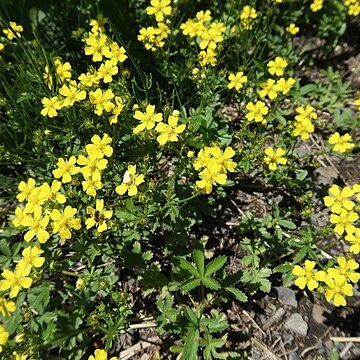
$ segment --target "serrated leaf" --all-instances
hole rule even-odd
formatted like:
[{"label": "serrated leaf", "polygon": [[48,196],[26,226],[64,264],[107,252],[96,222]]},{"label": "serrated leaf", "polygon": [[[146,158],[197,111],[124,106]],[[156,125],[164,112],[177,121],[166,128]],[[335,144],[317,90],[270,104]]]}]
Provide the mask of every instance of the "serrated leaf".
[{"label": "serrated leaf", "polygon": [[191,279],[187,281],[181,286],[181,290],[184,291],[189,291],[195,288],[201,284],[201,279],[197,278],[195,279]]},{"label": "serrated leaf", "polygon": [[248,298],[245,293],[238,289],[231,287],[227,287],[226,290],[227,291],[235,297],[238,301],[242,302],[246,302],[248,299]]},{"label": "serrated leaf", "polygon": [[227,256],[223,255],[224,256],[220,256],[210,262],[207,266],[205,272],[205,277],[207,277],[222,268],[227,261]]},{"label": "serrated leaf", "polygon": [[203,278],[201,281],[205,287],[206,287],[212,290],[217,290],[221,288],[221,286],[219,282],[214,279],[206,277],[207,278]]},{"label": "serrated leaf", "polygon": [[270,281],[266,279],[262,279],[260,282],[260,290],[264,291],[265,292],[269,292],[271,289],[271,283]]},{"label": "serrated leaf", "polygon": [[211,318],[204,318],[206,319],[202,319],[202,323],[207,326],[210,333],[215,332],[220,332],[224,330],[228,327],[228,325],[227,321]]},{"label": "serrated leaf", "polygon": [[30,288],[30,290],[28,290],[28,294],[27,298],[30,306],[31,307],[39,313],[40,315],[44,313],[44,310],[49,302],[50,298],[50,287],[45,285],[45,286],[40,287],[36,288]]},{"label": "serrated leaf", "polygon": [[193,251],[193,256],[196,266],[197,269],[201,277],[205,276],[204,275],[205,267],[205,259],[203,251],[199,249],[197,249]]},{"label": "serrated leaf", "polygon": [[185,339],[184,347],[183,358],[187,360],[197,360],[198,358],[197,353],[199,345],[199,329],[189,328],[188,334],[187,335]]},{"label": "serrated leaf", "polygon": [[184,270],[186,270],[192,274],[194,276],[198,278],[202,277],[201,276],[197,269],[191,264],[186,260],[183,258],[179,257],[177,258],[179,261],[179,267]]},{"label": "serrated leaf", "polygon": [[186,308],[185,306],[184,313],[185,317],[191,322],[196,325],[198,321],[198,319],[196,315],[191,308],[187,306]]},{"label": "serrated leaf", "polygon": [[301,249],[294,258],[293,262],[296,263],[294,264],[301,262],[306,256],[308,251],[309,250],[305,247]]}]

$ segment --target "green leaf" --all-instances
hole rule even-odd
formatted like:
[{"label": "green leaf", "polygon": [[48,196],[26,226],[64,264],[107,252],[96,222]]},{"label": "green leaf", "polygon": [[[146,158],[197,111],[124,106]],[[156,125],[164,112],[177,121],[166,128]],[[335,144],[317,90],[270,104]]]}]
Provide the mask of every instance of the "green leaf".
[{"label": "green leaf", "polygon": [[227,291],[232,295],[239,301],[241,302],[245,302],[249,299],[248,298],[245,293],[238,289],[231,287],[227,287],[226,290]]},{"label": "green leaf", "polygon": [[186,308],[185,306],[184,313],[185,317],[192,323],[195,325],[197,325],[198,321],[198,319],[196,315],[193,311],[188,305]]},{"label": "green leaf", "polygon": [[278,222],[280,226],[281,226],[288,229],[296,229],[296,224],[295,224],[291,221],[283,219],[280,219]]},{"label": "green leaf", "polygon": [[204,276],[205,264],[205,259],[204,254],[202,249],[197,249],[193,251],[193,257],[196,264],[197,269],[200,275],[200,277],[202,277]]},{"label": "green leaf", "polygon": [[181,290],[184,291],[189,291],[195,288],[201,284],[201,279],[197,278],[195,279],[191,279],[187,281],[181,286]]},{"label": "green leaf", "polygon": [[31,307],[39,313],[40,315],[43,314],[46,307],[49,302],[50,298],[50,286],[45,285],[45,286],[35,288],[31,288],[28,290],[28,294],[27,298],[30,306]]},{"label": "green leaf", "polygon": [[206,277],[207,278],[203,278],[201,281],[205,287],[210,288],[208,289],[217,290],[221,288],[221,287],[220,283],[214,279]]},{"label": "green leaf", "polygon": [[306,256],[308,252],[308,248],[306,247],[305,247],[301,249],[294,258],[293,263],[295,264],[301,262]]},{"label": "green leaf", "polygon": [[185,339],[183,357],[183,359],[190,360],[197,360],[198,358],[197,353],[199,345],[199,329],[189,328],[188,334],[187,335]]},{"label": "green leaf", "polygon": [[205,275],[205,277],[209,277],[208,276],[222,268],[227,261],[227,256],[223,255],[224,256],[220,256],[210,262],[206,268]]},{"label": "green leaf", "polygon": [[287,263],[279,265],[273,269],[273,272],[276,273],[286,273],[292,270],[292,267],[290,263],[288,261]]},{"label": "green leaf", "polygon": [[194,276],[198,278],[202,277],[201,276],[197,269],[195,269],[195,267],[186,260],[183,258],[179,257],[177,258],[179,261],[179,267],[184,270],[186,270]]}]

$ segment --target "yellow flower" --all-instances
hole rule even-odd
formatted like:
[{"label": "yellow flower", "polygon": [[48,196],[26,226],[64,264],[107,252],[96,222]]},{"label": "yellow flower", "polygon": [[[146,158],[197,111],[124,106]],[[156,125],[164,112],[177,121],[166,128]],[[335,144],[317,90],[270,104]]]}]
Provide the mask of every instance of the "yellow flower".
[{"label": "yellow flower", "polygon": [[112,42],[110,45],[110,50],[108,54],[106,54],[106,58],[107,57],[111,60],[116,61],[115,65],[120,62],[120,63],[124,62],[127,58],[126,51],[122,46],[120,47],[117,42]]},{"label": "yellow flower", "polygon": [[85,280],[81,278],[78,278],[76,282],[76,289],[81,289],[85,288],[86,284]]},{"label": "yellow flower", "polygon": [[[258,101],[254,104],[253,102],[249,102],[246,106],[246,108],[248,112],[245,116],[248,121],[256,120],[254,121],[256,122],[264,122],[264,115],[267,115],[268,113],[269,108],[265,105],[265,103],[261,101]],[[265,122],[266,124],[266,119]]]},{"label": "yellow flower", "polygon": [[346,302],[344,295],[349,296],[353,296],[353,287],[346,282],[346,277],[342,275],[336,275],[334,278],[330,275],[326,275],[325,282],[328,287],[325,293],[325,299],[329,302],[333,299],[335,307],[340,305],[345,306]]},{"label": "yellow flower", "polygon": [[104,56],[109,56],[109,54],[110,50],[108,44],[107,46],[108,39],[106,35],[105,34],[97,33],[91,33],[88,38],[84,39],[87,46],[85,48],[85,54],[88,55],[92,56],[92,61],[95,62],[101,62]]},{"label": "yellow flower", "polygon": [[25,233],[24,238],[25,242],[30,242],[36,235],[36,237],[40,243],[44,243],[48,240],[50,236],[49,234],[46,230],[46,228],[49,222],[49,216],[47,215],[42,216],[42,212],[40,207],[36,207],[34,211],[33,217],[28,216],[26,225],[30,229]]},{"label": "yellow flower", "polygon": [[8,40],[12,40],[16,37],[21,37],[21,32],[23,32],[23,26],[15,24],[17,23],[13,21],[10,21],[9,23],[10,27],[6,29],[3,30],[3,33],[7,36]]},{"label": "yellow flower", "polygon": [[264,152],[268,156],[264,158],[264,162],[268,165],[269,169],[269,170],[273,171],[277,169],[277,165],[279,164],[283,165],[287,163],[287,159],[282,156],[285,155],[285,151],[281,148],[279,148],[274,151],[274,149],[270,147],[267,147]]},{"label": "yellow flower", "polygon": [[26,181],[28,182],[21,181],[18,186],[18,188],[20,191],[20,192],[16,197],[19,202],[22,202],[27,199],[36,186],[36,181],[32,178],[30,178]]},{"label": "yellow flower", "polygon": [[99,156],[103,154],[99,151],[96,152],[94,151],[86,157],[83,154],[78,157],[77,163],[82,166],[80,170],[85,179],[91,179],[95,181],[101,180],[101,174],[103,170],[107,167],[108,162],[109,161]]},{"label": "yellow flower", "polygon": [[240,90],[247,81],[247,76],[244,76],[244,74],[241,70],[241,72],[237,72],[236,74],[231,73],[228,77],[229,82],[227,86],[229,90],[230,89],[235,88],[236,91]]},{"label": "yellow flower", "polygon": [[349,251],[354,254],[356,255],[360,253],[360,230],[359,228],[355,228],[354,232],[345,236],[345,239],[353,244],[353,245],[350,246]]},{"label": "yellow flower", "polygon": [[168,142],[177,142],[178,140],[178,135],[182,133],[185,129],[187,125],[183,124],[178,125],[179,116],[179,112],[175,110],[172,115],[169,116],[168,121],[168,125],[163,122],[159,122],[156,127],[155,130],[161,134],[157,137],[157,141],[158,141],[160,145],[164,145]]},{"label": "yellow flower", "polygon": [[331,214],[330,219],[331,224],[336,224],[334,230],[337,234],[342,235],[345,230],[347,234],[352,234],[355,230],[356,229],[353,223],[358,220],[359,217],[357,213],[352,211],[348,211],[344,209],[342,209],[340,214],[339,215],[335,214]]},{"label": "yellow flower", "polygon": [[150,2],[151,6],[148,6],[146,10],[148,15],[155,15],[156,19],[157,22],[161,22],[164,20],[164,16],[169,16],[171,13],[172,8],[170,7],[171,0],[151,0]]},{"label": "yellow flower", "polygon": [[118,67],[116,66],[117,62],[115,58],[115,61],[111,60],[107,60],[99,67],[98,72],[99,79],[102,79],[104,83],[108,83],[112,82],[113,78],[112,77],[117,74],[118,74]]},{"label": "yellow flower", "polygon": [[223,38],[220,32],[213,28],[211,28],[203,31],[201,35],[200,49],[203,50],[207,48],[214,50],[216,49],[218,43],[223,41]]},{"label": "yellow flower", "polygon": [[94,91],[89,93],[90,101],[91,104],[95,105],[95,109],[94,112],[99,116],[101,116],[104,110],[107,112],[111,112],[115,106],[110,100],[114,98],[114,94],[110,88],[103,92],[101,89],[97,89]]},{"label": "yellow flower", "polygon": [[310,5],[310,9],[314,12],[316,12],[322,9],[323,5],[323,0],[313,0],[313,1]]},{"label": "yellow flower", "polygon": [[103,33],[105,32],[105,28],[104,25],[108,22],[108,18],[105,17],[101,14],[100,14],[95,18],[97,19],[92,19],[89,21],[89,25],[93,28],[91,28],[91,32],[95,33],[100,32],[98,33]]},{"label": "yellow flower", "polygon": [[133,133],[137,134],[145,130],[145,129],[150,130],[154,128],[156,122],[161,122],[163,118],[163,114],[159,113],[154,114],[155,110],[155,105],[147,105],[146,110],[146,112],[144,113],[138,110],[135,113],[133,117],[137,120],[139,120],[141,123],[134,128]]},{"label": "yellow flower", "polygon": [[54,62],[56,73],[61,83],[63,83],[71,80],[71,66],[69,62],[65,62],[64,64],[58,59],[57,58]]},{"label": "yellow flower", "polygon": [[15,351],[11,354],[13,355],[12,360],[27,360],[28,355],[24,354],[19,354]]},{"label": "yellow flower", "polygon": [[28,213],[24,208],[18,207],[15,210],[15,215],[12,221],[12,224],[16,227],[22,227],[27,225],[29,215]]},{"label": "yellow flower", "polygon": [[77,209],[67,205],[62,213],[59,210],[55,209],[51,212],[50,217],[53,221],[52,225],[54,234],[58,233],[61,239],[70,239],[72,235],[70,229],[80,230],[81,226],[81,222],[80,219],[74,217],[77,212]]},{"label": "yellow flower", "polygon": [[51,118],[56,117],[58,113],[57,114],[57,110],[60,110],[62,107],[62,102],[59,101],[58,97],[54,96],[56,97],[48,98],[44,97],[41,101],[41,102],[43,105],[44,106],[40,113],[43,117],[47,116]]},{"label": "yellow flower", "polygon": [[286,31],[292,35],[296,35],[299,31],[300,30],[299,27],[298,27],[293,23],[290,24],[286,27]]},{"label": "yellow flower", "polygon": [[300,136],[302,140],[306,140],[310,138],[310,136],[309,134],[314,132],[314,127],[311,121],[307,119],[300,121],[296,121],[295,126],[295,128],[293,132],[294,136]]},{"label": "yellow flower", "polygon": [[42,211],[41,207],[46,201],[46,194],[42,191],[42,187],[40,186],[41,187],[36,187],[31,193],[28,198],[24,211],[28,213],[33,213],[37,210],[38,210]]},{"label": "yellow flower", "polygon": [[85,75],[84,73],[79,76],[78,79],[80,81],[81,85],[88,87],[92,87],[94,84],[98,84],[99,82],[98,72],[87,72]]},{"label": "yellow flower", "polygon": [[72,175],[74,175],[78,173],[80,169],[76,165],[77,160],[75,156],[71,156],[69,160],[65,161],[63,158],[59,158],[57,164],[58,168],[52,171],[53,174],[56,179],[61,178],[62,183],[68,183],[72,181]]},{"label": "yellow flower", "polygon": [[333,150],[334,151],[343,153],[354,148],[355,144],[351,143],[352,139],[352,137],[348,134],[347,133],[342,136],[337,132],[336,132],[330,136],[328,141],[330,145],[334,145]]},{"label": "yellow flower", "polygon": [[63,204],[67,201],[65,195],[60,192],[60,191],[62,184],[61,182],[57,180],[53,180],[51,186],[47,183],[46,182],[41,185],[42,192],[44,193],[44,197],[45,197],[47,201],[53,201],[58,203],[59,204]]},{"label": "yellow flower", "polygon": [[336,185],[332,185],[329,189],[330,196],[325,196],[324,199],[325,206],[330,207],[332,212],[339,214],[341,213],[342,209],[349,210],[349,211],[353,209],[356,204],[352,201],[347,199],[354,195],[353,191],[350,187],[346,186],[342,190]]},{"label": "yellow flower", "polygon": [[203,22],[199,21],[193,21],[192,19],[188,19],[184,24],[183,22],[180,26],[180,30],[181,28],[183,34],[192,38],[196,36],[201,36],[204,31],[205,31],[205,26],[204,28]]},{"label": "yellow flower", "polygon": [[86,145],[86,152],[90,155],[91,155],[95,156],[99,158],[103,158],[104,156],[109,157],[111,157],[113,153],[113,148],[109,145],[112,141],[112,139],[108,134],[104,133],[103,137],[101,139],[99,135],[96,135],[92,136],[91,140],[92,144],[90,144]]},{"label": "yellow flower", "polygon": [[0,326],[0,353],[2,352],[4,344],[5,345],[6,345],[9,335],[9,334],[6,330],[1,324]]},{"label": "yellow flower", "polygon": [[225,173],[220,173],[221,169],[221,165],[214,163],[213,163],[208,167],[207,167],[202,171],[199,174],[201,180],[196,181],[196,184],[199,189],[203,189],[205,193],[206,194],[210,194],[212,191],[213,185],[216,184],[224,185],[227,181],[227,177]]},{"label": "yellow flower", "polygon": [[210,148],[210,152],[213,157],[213,162],[221,166],[220,173],[225,173],[228,171],[230,172],[234,172],[237,165],[238,164],[230,159],[234,156],[235,156],[235,151],[231,148],[233,147],[227,147],[224,152],[218,147],[220,146],[215,146]]},{"label": "yellow flower", "polygon": [[[107,357],[107,353],[106,350],[102,349],[96,349],[94,353],[94,355],[90,355],[88,359],[89,360],[108,360]],[[117,360],[117,357],[113,357],[109,359],[110,360]]]},{"label": "yellow flower", "polygon": [[275,60],[273,60],[269,61],[267,65],[268,67],[268,71],[271,75],[282,76],[284,72],[284,68],[286,68],[288,64],[286,60],[280,57],[276,57]]},{"label": "yellow flower", "polygon": [[82,186],[87,195],[95,197],[96,195],[96,190],[101,189],[103,186],[102,182],[99,180],[94,181],[93,179],[87,179],[83,181],[82,182]]},{"label": "yellow flower", "polygon": [[360,280],[360,273],[352,271],[359,268],[359,264],[354,260],[352,259],[346,260],[346,258],[344,257],[338,256],[337,259],[338,267],[330,268],[327,271],[330,276],[334,278],[338,276],[339,275],[345,276],[345,278],[351,282],[356,283]]},{"label": "yellow flower", "polygon": [[358,107],[358,111],[360,111],[360,97],[359,94],[357,99],[355,99],[354,104],[354,105]]},{"label": "yellow flower", "polygon": [[0,297],[0,314],[4,317],[9,317],[11,312],[13,312],[16,310],[16,306],[14,302],[13,301],[9,301],[5,298],[4,297]]},{"label": "yellow flower", "polygon": [[290,91],[292,87],[296,82],[296,80],[291,77],[287,79],[283,78],[281,78],[276,82],[276,86],[277,90],[278,91],[282,92],[283,95],[285,95]]},{"label": "yellow flower", "polygon": [[209,147],[204,147],[204,149],[201,149],[198,154],[193,164],[195,170],[198,170],[204,167],[206,167],[210,166],[210,162],[211,164],[213,159],[212,160],[211,148]]},{"label": "yellow flower", "polygon": [[[206,48],[208,49],[205,51],[200,51],[199,55],[198,56],[200,65],[204,67],[205,66],[208,64],[212,65],[210,66],[215,66],[217,61],[216,58],[216,52],[210,48]],[[201,74],[204,75],[206,74]]]},{"label": "yellow flower", "polygon": [[202,10],[196,13],[196,17],[198,21],[203,23],[206,22],[211,21],[212,17],[211,16],[211,12],[212,11],[208,10],[205,11]]},{"label": "yellow flower", "polygon": [[252,28],[252,24],[253,20],[257,18],[257,13],[255,9],[247,5],[245,6],[244,6],[240,14],[240,18],[242,27],[246,30],[251,30]]},{"label": "yellow flower", "polygon": [[302,106],[296,108],[296,112],[299,114],[295,116],[295,120],[298,121],[310,120],[311,121],[313,119],[317,119],[318,116],[317,115],[312,106],[308,105],[305,108]]},{"label": "yellow flower", "polygon": [[107,226],[106,219],[110,219],[113,215],[113,211],[111,210],[105,210],[104,207],[104,200],[102,199],[97,199],[96,202],[96,207],[95,209],[91,207],[87,207],[87,214],[91,215],[91,217],[87,219],[86,219],[85,223],[86,225],[86,229],[89,229],[96,225],[97,229],[98,232],[102,232],[107,230]]},{"label": "yellow flower", "polygon": [[260,87],[263,89],[258,92],[260,97],[262,97],[262,98],[266,96],[271,100],[275,99],[277,96],[277,92],[280,90],[279,87],[273,79],[268,79],[266,83],[261,84]]},{"label": "yellow flower", "polygon": [[22,288],[28,289],[31,285],[33,280],[29,277],[27,275],[22,269],[16,268],[14,272],[10,270],[6,269],[3,270],[2,275],[4,279],[0,281],[0,291],[5,291],[11,288],[10,292],[9,297],[12,298],[16,297]]},{"label": "yellow flower", "polygon": [[304,268],[300,267],[299,265],[295,265],[292,271],[293,274],[299,277],[295,281],[295,285],[304,290],[306,285],[310,291],[316,289],[319,285],[318,281],[324,281],[326,274],[324,271],[318,271],[314,269],[316,263],[314,261],[306,260],[305,263]]},{"label": "yellow flower", "polygon": [[128,165],[128,169],[125,173],[123,177],[123,181],[121,185],[117,186],[115,190],[117,194],[122,195],[124,195],[127,191],[129,196],[133,196],[137,195],[138,191],[137,187],[145,181],[144,179],[144,175],[143,174],[137,175],[136,172],[136,165]]},{"label": "yellow flower", "polygon": [[84,90],[79,91],[77,83],[73,80],[74,81],[69,81],[68,85],[64,85],[59,89],[59,93],[63,96],[64,96],[63,105],[65,107],[69,107],[74,106],[75,102],[83,100],[86,98],[86,91]]},{"label": "yellow flower", "polygon": [[45,259],[46,258],[39,256],[45,252],[37,245],[34,246],[25,248],[22,253],[22,257],[17,265],[17,269],[18,269],[22,271],[26,274],[30,273],[32,267],[36,267],[37,268],[42,267],[45,261]]},{"label": "yellow flower", "polygon": [[112,124],[116,124],[118,121],[118,117],[122,111],[124,106],[123,107],[123,103],[121,97],[116,96],[115,99],[115,105],[113,109],[112,110],[112,114],[109,119],[109,123]]}]

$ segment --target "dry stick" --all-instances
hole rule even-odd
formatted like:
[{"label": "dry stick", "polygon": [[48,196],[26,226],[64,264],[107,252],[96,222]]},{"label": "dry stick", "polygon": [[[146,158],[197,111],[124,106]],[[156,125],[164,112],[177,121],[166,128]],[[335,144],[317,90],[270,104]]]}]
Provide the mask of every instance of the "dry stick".
[{"label": "dry stick", "polygon": [[348,342],[345,347],[340,353],[340,355],[339,353],[340,359],[344,358],[346,354],[350,349],[353,345],[353,342]]},{"label": "dry stick", "polygon": [[144,350],[153,344],[151,342],[153,342],[159,338],[155,337],[154,337],[149,339],[150,342],[140,341],[140,342],[121,352],[120,351],[119,358],[119,359],[124,360],[130,359],[132,357],[137,353]]},{"label": "dry stick", "polygon": [[242,313],[247,316],[259,331],[265,336],[267,336],[267,335],[262,329],[255,321],[251,316],[246,310],[242,310]]},{"label": "dry stick", "polygon": [[335,342],[360,342],[360,337],[330,337],[331,340]]}]

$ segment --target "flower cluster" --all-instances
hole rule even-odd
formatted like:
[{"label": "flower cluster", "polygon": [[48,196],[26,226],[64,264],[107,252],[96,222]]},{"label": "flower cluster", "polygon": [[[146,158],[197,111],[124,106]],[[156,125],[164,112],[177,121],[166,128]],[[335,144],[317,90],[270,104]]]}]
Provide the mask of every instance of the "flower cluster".
[{"label": "flower cluster", "polygon": [[313,119],[317,119],[317,115],[312,106],[308,105],[305,107],[301,106],[297,108],[296,107],[296,112],[299,114],[295,116],[295,127],[293,132],[294,136],[300,136],[302,140],[306,140],[309,139],[310,135],[309,134],[314,132],[314,126],[312,122]]},{"label": "flower cluster", "polygon": [[170,20],[165,18],[170,16],[172,9],[170,3],[172,2],[169,0],[151,0],[150,3],[146,10],[148,15],[154,16],[157,23],[157,27],[150,26],[146,28],[145,27],[140,29],[138,37],[137,37],[139,41],[143,42],[146,49],[148,50],[155,51],[159,48],[161,48],[165,45],[165,41],[168,37],[170,35],[171,31],[168,25],[170,24]]},{"label": "flower cluster", "polygon": [[256,18],[257,18],[257,14],[256,9],[248,5],[244,6],[240,14],[240,19],[242,28],[246,30],[251,30],[253,27],[253,23]]},{"label": "flower cluster", "polygon": [[190,19],[180,25],[180,29],[182,29],[182,33],[192,39],[198,38],[200,50],[199,55],[199,64],[203,67],[207,65],[215,66],[217,61],[216,59],[218,44],[224,40],[223,35],[226,29],[223,23],[219,22],[211,22],[212,19],[210,10],[203,11],[203,10],[196,13],[196,20]]},{"label": "flower cluster", "polygon": [[313,0],[313,1],[310,5],[310,7],[311,11],[316,12],[322,9],[323,5],[323,1],[325,0]]},{"label": "flower cluster", "polygon": [[214,184],[224,185],[227,180],[227,172],[235,172],[237,163],[231,160],[235,155],[235,150],[231,147],[227,147],[223,152],[218,145],[211,147],[205,147],[199,151],[199,152],[193,163],[194,169],[198,171],[202,170],[198,173],[201,180],[196,181],[196,184],[199,189],[203,190],[205,194],[211,194]]},{"label": "flower cluster", "polygon": [[353,285],[350,283],[357,283],[360,278],[360,273],[354,271],[359,268],[359,264],[354,259],[346,259],[345,257],[339,256],[337,259],[337,266],[329,267],[324,272],[323,270],[317,271],[315,268],[316,263],[313,261],[306,260],[303,268],[296,264],[291,272],[298,278],[295,280],[295,284],[301,289],[307,287],[310,291],[317,289],[326,295],[324,296],[328,302],[333,301],[335,306],[345,306],[347,302],[345,296],[353,296]]},{"label": "flower cluster", "polygon": [[[90,21],[91,31],[84,40],[85,44],[85,54],[91,56],[93,62],[102,62],[96,70],[92,66],[89,71],[78,76],[78,82],[72,79],[71,66],[68,62],[62,63],[58,58],[54,62],[57,81],[62,85],[59,90],[59,95],[48,98],[44,97],[42,100],[43,108],[40,114],[51,118],[56,117],[62,108],[71,107],[77,102],[85,100],[87,95],[87,90],[91,90],[89,93],[89,101],[94,107],[94,113],[100,117],[104,112],[110,113],[109,124],[116,124],[119,116],[123,108],[123,103],[121,97],[115,95],[111,89],[102,90],[99,86],[101,81],[105,84],[109,84],[113,81],[113,77],[118,74],[119,70],[118,65],[127,59],[126,50],[115,42],[111,41],[104,32],[104,23],[106,23],[106,18],[99,17]],[[51,90],[54,84],[53,77],[50,73],[49,67],[47,64],[43,76],[45,82]]]},{"label": "flower cluster", "polygon": [[360,1],[358,0],[343,0],[344,4],[347,8],[348,12],[348,15],[353,16],[359,16],[360,14]]}]

